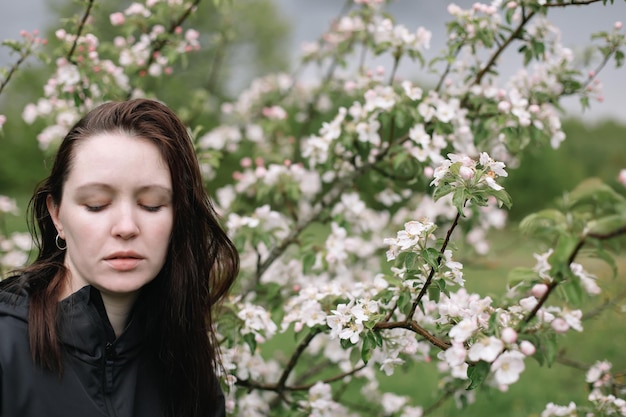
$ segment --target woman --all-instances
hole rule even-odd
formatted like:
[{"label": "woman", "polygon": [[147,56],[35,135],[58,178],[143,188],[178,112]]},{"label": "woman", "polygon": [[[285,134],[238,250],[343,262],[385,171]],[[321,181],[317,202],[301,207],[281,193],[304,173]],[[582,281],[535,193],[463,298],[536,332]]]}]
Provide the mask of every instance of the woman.
[{"label": "woman", "polygon": [[155,101],[139,99],[124,102],[106,103],[92,110],[70,130],[60,147],[49,177],[38,188],[30,203],[30,225],[39,247],[37,260],[18,275],[0,283],[0,417],[59,416],[177,416],[224,416],[224,398],[217,379],[218,353],[214,330],[213,309],[225,296],[238,272],[238,254],[219,224],[204,188],[193,146],[185,126],[171,110]]}]

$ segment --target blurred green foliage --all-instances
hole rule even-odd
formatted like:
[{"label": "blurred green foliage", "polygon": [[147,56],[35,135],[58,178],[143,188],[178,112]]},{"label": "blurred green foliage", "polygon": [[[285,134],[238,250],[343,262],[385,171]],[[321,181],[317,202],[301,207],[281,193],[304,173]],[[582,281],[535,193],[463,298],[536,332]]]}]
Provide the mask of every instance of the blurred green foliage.
[{"label": "blurred green foliage", "polygon": [[503,184],[513,199],[513,207],[510,213],[511,219],[518,220],[527,215],[550,205],[565,192],[571,190],[584,179],[596,176],[618,191],[626,191],[624,187],[617,180],[619,171],[626,168],[626,126],[616,121],[606,120],[592,124],[586,124],[578,120],[570,119],[563,122],[563,129],[567,137],[558,149],[546,148],[528,149],[524,160],[519,169],[508,169],[509,176]]}]

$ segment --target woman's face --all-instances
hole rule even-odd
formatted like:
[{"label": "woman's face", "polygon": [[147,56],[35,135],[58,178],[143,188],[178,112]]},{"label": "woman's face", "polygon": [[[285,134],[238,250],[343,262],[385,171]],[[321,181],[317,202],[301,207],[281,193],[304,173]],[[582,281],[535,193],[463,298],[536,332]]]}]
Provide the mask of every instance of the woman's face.
[{"label": "woman's face", "polygon": [[138,290],[155,278],[165,262],[173,224],[172,189],[170,172],[157,147],[146,139],[133,137],[118,133],[106,133],[85,139],[76,144],[68,178],[64,185],[61,202],[58,206],[48,197],[48,209],[61,238],[67,242],[65,264],[70,273],[70,288],[65,295],[69,295],[86,285],[92,285],[110,297],[135,296]]}]

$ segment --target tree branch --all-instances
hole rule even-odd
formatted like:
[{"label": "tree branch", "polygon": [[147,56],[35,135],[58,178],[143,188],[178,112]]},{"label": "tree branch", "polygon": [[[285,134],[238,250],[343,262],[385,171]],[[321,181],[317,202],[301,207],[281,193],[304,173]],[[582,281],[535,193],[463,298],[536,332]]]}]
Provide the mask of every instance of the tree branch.
[{"label": "tree branch", "polygon": [[515,30],[513,30],[507,39],[498,47],[494,53],[490,58],[487,63],[478,73],[474,81],[474,84],[480,84],[483,78],[491,69],[493,67],[500,56],[506,49],[515,39],[520,37],[524,27],[530,20],[535,14],[535,12],[532,12],[527,15],[524,14],[521,21]]},{"label": "tree branch", "polygon": [[8,72],[6,77],[2,82],[0,85],[0,94],[2,93],[5,88],[8,84],[10,80],[17,71],[19,67],[23,64],[29,55],[28,53],[20,53],[20,56],[18,60],[11,67]]},{"label": "tree branch", "polygon": [[90,15],[94,4],[94,0],[88,0],[87,6],[77,29],[74,41],[69,51],[66,56],[67,60],[77,66],[77,64],[72,58],[77,46],[80,37],[86,25],[88,19]]},{"label": "tree branch", "polygon": [[609,308],[614,306],[623,299],[626,298],[626,289],[611,299],[606,300],[599,306],[593,309],[588,312],[583,314],[583,320],[591,319],[601,314]]},{"label": "tree branch", "polygon": [[[594,238],[600,240],[607,240],[621,235],[626,234],[626,225],[613,231],[604,234],[598,233],[588,233],[585,237],[581,238],[572,252],[569,257],[567,263],[568,269],[570,264],[574,261],[578,253],[582,248],[586,242],[586,238]],[[562,281],[556,278],[548,284],[548,289],[530,313],[525,318],[522,323],[525,324],[529,323],[536,315],[539,310],[547,300],[552,292],[558,285]]]},{"label": "tree branch", "polygon": [[[418,306],[425,294],[432,281],[435,272],[435,268],[433,266],[430,271],[429,275],[425,283],[413,304],[409,314],[407,318],[411,320]],[[454,230],[458,224],[462,212],[458,212],[452,224],[447,232],[445,239],[440,250],[440,254],[437,259],[437,265],[440,265],[444,253],[450,240],[451,235]]]},{"label": "tree branch", "polygon": [[389,322],[382,321],[375,324],[373,328],[375,330],[389,329],[398,328],[403,328],[414,332],[420,335],[433,345],[443,350],[449,349],[450,345],[435,336],[431,334],[425,329],[418,324],[414,319],[408,319],[403,321]]},{"label": "tree branch", "polygon": [[542,6],[547,8],[554,7],[562,7],[575,6],[579,6],[591,4],[596,3],[601,1],[603,0],[572,0],[568,3],[548,3]]},{"label": "tree branch", "polygon": [[279,380],[277,384],[277,390],[279,393],[283,391],[285,387],[286,382],[290,374],[296,365],[300,357],[304,352],[313,339],[322,331],[318,328],[311,330],[307,336],[302,340],[292,355]]}]

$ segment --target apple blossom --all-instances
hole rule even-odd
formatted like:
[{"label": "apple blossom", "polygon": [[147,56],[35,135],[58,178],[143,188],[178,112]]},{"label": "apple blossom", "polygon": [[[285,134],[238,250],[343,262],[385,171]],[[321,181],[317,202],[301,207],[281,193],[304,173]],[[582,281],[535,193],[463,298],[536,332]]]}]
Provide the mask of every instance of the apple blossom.
[{"label": "apple blossom", "polygon": [[502,330],[501,337],[501,339],[504,343],[509,344],[515,343],[517,339],[518,335],[516,331],[512,328],[511,327],[507,327]]},{"label": "apple blossom", "polygon": [[568,331],[570,327],[569,323],[564,319],[562,318],[555,318],[551,323],[551,327],[553,328],[555,332],[560,333],[564,333]]},{"label": "apple blossom", "polygon": [[531,356],[535,354],[536,350],[535,346],[530,342],[525,340],[520,343],[520,350],[523,354],[527,356]]},{"label": "apple blossom", "polygon": [[504,345],[500,339],[492,336],[488,337],[481,337],[473,344],[471,346],[468,352],[468,358],[473,361],[483,360],[487,362],[493,362],[500,353],[504,347]]},{"label": "apple blossom", "polygon": [[541,298],[546,294],[548,290],[548,286],[546,284],[540,283],[533,285],[533,286],[531,290],[532,295],[537,299]]},{"label": "apple blossom", "polygon": [[621,169],[618,176],[618,181],[623,185],[626,187],[626,169]]},{"label": "apple blossom", "polygon": [[506,386],[510,385],[518,381],[520,374],[525,370],[524,356],[521,352],[512,350],[514,351],[507,351],[498,356],[493,362],[491,366],[491,371],[494,372],[494,379],[498,384]]}]

